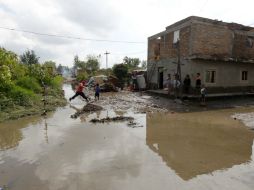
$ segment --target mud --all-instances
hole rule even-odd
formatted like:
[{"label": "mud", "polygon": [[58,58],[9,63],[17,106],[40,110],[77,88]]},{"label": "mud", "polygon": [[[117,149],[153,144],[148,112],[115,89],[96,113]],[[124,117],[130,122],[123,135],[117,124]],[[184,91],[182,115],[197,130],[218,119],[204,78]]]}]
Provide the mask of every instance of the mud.
[{"label": "mud", "polygon": [[94,112],[99,111],[103,109],[101,106],[90,103],[88,103],[81,109],[76,109],[73,105],[72,108],[73,108],[78,111],[74,114],[70,116],[72,117],[70,118],[76,118],[83,114],[87,113],[88,112]]},{"label": "mud", "polygon": [[95,123],[99,123],[112,122],[127,121],[132,121],[135,119],[132,117],[121,116],[117,116],[115,117],[108,117],[100,119],[95,118],[91,120],[90,121],[90,122]]},{"label": "mud", "polygon": [[[136,189],[143,190],[168,189],[201,190],[205,189],[216,190],[220,189],[227,190],[254,190],[253,178],[254,168],[254,148],[253,144],[254,132],[244,125],[244,119],[235,118],[234,114],[247,114],[253,112],[254,107],[242,107],[230,109],[203,111],[198,111],[186,113],[176,112],[177,108],[184,110],[185,106],[170,101],[159,104],[162,99],[156,99],[150,96],[120,92],[102,94],[102,99],[93,104],[101,106],[103,110],[92,112],[85,112],[75,119],[69,117],[82,109],[86,103],[79,98],[72,101],[69,105],[47,114],[47,117],[30,117],[4,123],[0,123],[0,187],[6,186],[13,190],[25,190],[29,189],[44,190],[81,190],[85,189],[108,190],[123,190]],[[134,118],[130,121],[91,123],[90,120],[95,119],[112,118],[121,116]],[[70,86],[65,85],[66,98],[73,96]]]},{"label": "mud", "polygon": [[242,123],[230,117],[234,112],[233,110],[222,110],[219,112],[213,111],[205,112],[166,114],[155,114],[147,116],[147,136],[146,143],[153,151],[160,155],[166,164],[172,169],[184,180],[189,180],[199,175],[208,174],[214,171],[232,167],[235,165],[245,164],[251,161],[254,133],[250,132]]}]

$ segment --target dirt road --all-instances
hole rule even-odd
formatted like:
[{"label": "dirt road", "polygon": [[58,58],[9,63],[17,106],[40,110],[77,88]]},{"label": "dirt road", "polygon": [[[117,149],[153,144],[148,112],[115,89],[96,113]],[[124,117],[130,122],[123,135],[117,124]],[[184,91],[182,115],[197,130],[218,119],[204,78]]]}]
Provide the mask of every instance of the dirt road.
[{"label": "dirt road", "polygon": [[[111,94],[102,94],[102,99],[94,104],[102,106],[103,110],[97,112],[85,113],[74,119],[70,117],[81,109],[86,103],[80,99],[75,99],[68,105],[50,114],[46,118],[38,117],[31,117],[9,122],[0,123],[0,187],[5,186],[9,189],[20,190],[34,189],[41,190],[75,190],[79,189],[114,190],[125,190],[136,189],[140,190],[169,189],[193,189],[197,190],[210,189],[250,190],[254,189],[253,175],[254,171],[254,148],[253,144],[254,134],[252,130],[244,125],[242,121],[249,117],[237,114],[253,112],[253,107],[245,107],[205,111],[198,110],[192,111],[189,105],[184,105],[151,97],[146,95],[141,96],[125,92]],[[90,123],[91,119],[99,119],[116,116],[122,116],[131,117],[138,127],[130,127],[129,121],[100,123]],[[73,94],[70,85],[64,86],[67,98]],[[179,109],[184,112],[175,112]],[[167,110],[170,105],[172,109]]]}]

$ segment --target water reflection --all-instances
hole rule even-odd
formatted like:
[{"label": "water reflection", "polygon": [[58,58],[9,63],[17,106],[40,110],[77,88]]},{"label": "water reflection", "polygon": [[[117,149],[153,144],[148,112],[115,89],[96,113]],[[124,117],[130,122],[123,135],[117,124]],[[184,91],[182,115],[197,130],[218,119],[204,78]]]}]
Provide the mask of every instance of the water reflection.
[{"label": "water reflection", "polygon": [[6,150],[18,146],[23,137],[21,130],[23,128],[27,127],[29,123],[30,124],[31,124],[35,122],[40,122],[42,118],[38,117],[27,117],[19,120],[12,121],[0,123],[0,150]]},{"label": "water reflection", "polygon": [[201,113],[175,114],[170,114],[166,115],[162,114],[154,115],[149,115],[147,118],[147,127],[146,142],[150,149],[160,155],[167,166],[174,170],[178,176],[185,180],[188,180],[198,175],[210,173],[216,170],[221,170],[226,168],[230,168],[235,165],[245,163],[251,160],[253,139],[254,135],[251,131],[242,126],[241,122],[233,120],[229,117],[230,113],[224,112],[203,112]]}]

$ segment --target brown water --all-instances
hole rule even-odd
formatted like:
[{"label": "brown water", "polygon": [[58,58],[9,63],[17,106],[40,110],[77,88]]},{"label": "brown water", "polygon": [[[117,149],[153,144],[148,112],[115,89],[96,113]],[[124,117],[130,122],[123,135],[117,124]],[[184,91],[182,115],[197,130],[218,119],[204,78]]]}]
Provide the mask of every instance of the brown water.
[{"label": "brown water", "polygon": [[[59,109],[46,118],[36,117],[31,117],[0,124],[0,187],[6,185],[10,189],[21,190],[26,189],[51,190],[102,189],[122,189],[126,190],[135,189],[216,189],[254,189],[254,170],[253,141],[254,133],[243,125],[240,121],[232,119],[230,115],[236,112],[250,112],[252,108],[244,108],[216,111],[174,114],[133,114],[134,111],[130,108],[123,110],[111,110],[88,114],[75,120],[69,117],[85,103],[77,99],[71,103],[72,107],[68,106]],[[134,116],[136,122],[145,127],[133,128],[128,127],[126,122],[121,123],[93,124],[87,122],[93,118],[101,118],[108,115],[113,116],[117,115]],[[70,86],[65,86],[66,97],[70,97],[72,93]]]}]

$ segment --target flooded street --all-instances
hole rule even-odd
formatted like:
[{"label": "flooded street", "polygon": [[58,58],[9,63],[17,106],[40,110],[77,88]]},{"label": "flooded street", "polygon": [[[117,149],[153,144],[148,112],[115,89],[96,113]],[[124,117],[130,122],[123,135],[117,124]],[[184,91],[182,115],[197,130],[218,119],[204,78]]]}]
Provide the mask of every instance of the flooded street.
[{"label": "flooded street", "polygon": [[[0,187],[6,187],[6,189],[21,190],[35,189],[40,190],[75,190],[79,189],[114,190],[124,190],[137,189],[141,190],[168,189],[191,189],[200,190],[207,189],[254,190],[254,147],[253,143],[254,131],[245,126],[242,121],[245,117],[237,117],[233,114],[253,112],[253,107],[186,113],[167,112],[163,109],[149,103],[149,96],[138,96],[131,94],[124,96],[114,94],[102,95],[102,99],[98,103],[105,109],[101,111],[82,115],[76,119],[69,117],[84,106],[85,102],[77,98],[65,107],[59,108],[45,118],[38,116],[29,117],[3,123],[0,123]],[[119,122],[98,123],[94,124],[89,121],[95,118],[104,118],[108,116],[132,116],[138,127],[130,127],[127,121]],[[64,85],[66,99],[72,96],[73,92],[70,85]]]}]

